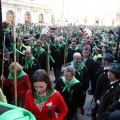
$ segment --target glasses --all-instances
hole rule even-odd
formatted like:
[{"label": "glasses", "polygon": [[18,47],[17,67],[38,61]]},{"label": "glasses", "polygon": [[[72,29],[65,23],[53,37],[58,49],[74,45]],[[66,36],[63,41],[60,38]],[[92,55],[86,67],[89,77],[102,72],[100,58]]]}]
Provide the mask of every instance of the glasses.
[{"label": "glasses", "polygon": [[64,75],[62,75],[66,78],[73,78],[72,74],[71,76]]},{"label": "glasses", "polygon": [[40,45],[35,45],[38,46],[42,46]]}]

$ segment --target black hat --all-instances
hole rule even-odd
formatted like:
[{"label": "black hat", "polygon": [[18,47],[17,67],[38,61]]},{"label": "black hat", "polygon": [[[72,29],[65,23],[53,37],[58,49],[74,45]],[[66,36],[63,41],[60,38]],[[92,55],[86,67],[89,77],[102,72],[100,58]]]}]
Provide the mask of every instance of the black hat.
[{"label": "black hat", "polygon": [[112,54],[112,49],[108,48],[106,48],[105,51],[105,53],[109,53]]},{"label": "black hat", "polygon": [[120,64],[118,63],[111,63],[110,67],[108,68],[108,72],[109,71],[120,74]]},{"label": "black hat", "polygon": [[102,57],[103,59],[111,63],[113,62],[115,58],[114,57],[112,54],[106,53],[106,55]]},{"label": "black hat", "polygon": [[35,39],[37,39],[41,36],[40,35],[38,32],[35,36]]}]

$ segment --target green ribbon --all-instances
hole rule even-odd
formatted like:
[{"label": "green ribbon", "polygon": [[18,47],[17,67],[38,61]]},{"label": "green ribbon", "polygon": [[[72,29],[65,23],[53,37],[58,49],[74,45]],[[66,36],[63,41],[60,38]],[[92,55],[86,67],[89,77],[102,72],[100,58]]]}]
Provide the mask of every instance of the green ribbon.
[{"label": "green ribbon", "polygon": [[29,46],[32,48],[30,49],[34,49],[35,48],[34,45]]},{"label": "green ribbon", "polygon": [[37,100],[33,103],[35,104],[38,104],[44,101],[45,101],[50,97],[55,94],[56,90],[54,90],[54,91],[49,93],[45,96],[41,96],[37,95],[36,91],[35,90],[34,95],[36,99]]},{"label": "green ribbon", "polygon": [[16,34],[17,32],[19,36],[20,33],[20,29],[18,28],[16,28]]},{"label": "green ribbon", "polygon": [[51,106],[48,106],[49,118],[52,118],[52,113]]},{"label": "green ribbon", "polygon": [[60,51],[61,48],[60,43],[57,47],[56,45],[57,44],[53,44],[54,48],[55,46],[55,51],[61,52]]},{"label": "green ribbon", "polygon": [[62,91],[63,93],[66,89],[69,93],[70,91],[71,86],[72,86],[79,82],[75,77],[74,77],[70,83],[67,83],[65,77],[62,77],[62,80],[65,85],[65,86]]},{"label": "green ribbon", "polygon": [[16,41],[12,42],[12,44],[14,55],[16,55],[16,51],[14,47],[14,46],[16,43]]},{"label": "green ribbon", "polygon": [[22,45],[18,47],[18,51],[19,49],[21,52],[22,47],[27,48],[27,45],[26,47],[23,43]]},{"label": "green ribbon", "polygon": [[42,47],[40,51],[39,51],[36,49],[35,48],[36,54],[34,56],[38,55],[38,57],[45,51]]},{"label": "green ribbon", "polygon": [[49,52],[48,55],[52,62],[55,63],[55,61]]},{"label": "green ribbon", "polygon": [[22,52],[17,49],[16,50],[17,52],[23,55],[24,55],[26,54]]},{"label": "green ribbon", "polygon": [[62,80],[65,85],[65,86],[62,91],[63,92],[67,90],[70,94],[70,96],[69,103],[72,99],[73,93],[73,89],[71,89],[71,85],[72,86],[80,82],[74,77],[70,83],[67,83],[65,78],[63,77],[62,76]]},{"label": "green ribbon", "polygon": [[6,49],[6,46],[4,40],[2,43],[3,48]]},{"label": "green ribbon", "polygon": [[47,44],[42,44],[43,49],[44,49],[48,48],[48,44],[49,46],[48,42]]},{"label": "green ribbon", "polygon": [[[18,75],[16,78],[18,79],[24,76],[26,73],[22,70]],[[12,72],[9,72],[8,78],[11,80],[14,80],[14,78],[12,74]]]},{"label": "green ribbon", "polygon": [[25,57],[26,64],[25,62],[24,69],[28,70],[29,66],[29,64],[32,68],[32,63],[35,58],[32,56],[31,57],[28,61]]},{"label": "green ribbon", "polygon": [[3,40],[2,45],[4,50],[7,50],[6,46],[4,41]]},{"label": "green ribbon", "polygon": [[[83,62],[81,62],[76,70],[76,71],[78,74],[79,76],[80,74],[80,73],[85,65]],[[75,64],[73,60],[71,63],[71,65],[75,67]]]},{"label": "green ribbon", "polygon": [[63,40],[62,43],[59,44],[62,46],[66,45],[65,44],[65,42]]}]

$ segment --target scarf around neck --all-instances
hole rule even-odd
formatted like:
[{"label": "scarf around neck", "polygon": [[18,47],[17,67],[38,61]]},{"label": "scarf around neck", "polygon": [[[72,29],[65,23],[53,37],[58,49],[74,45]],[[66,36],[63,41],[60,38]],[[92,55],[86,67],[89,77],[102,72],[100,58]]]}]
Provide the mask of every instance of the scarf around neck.
[{"label": "scarf around neck", "polygon": [[10,29],[8,27],[7,29],[3,29],[4,36],[5,35],[9,33],[10,33]]},{"label": "scarf around neck", "polygon": [[[76,71],[80,76],[80,71],[82,71],[82,70],[85,65],[82,61],[81,62],[77,68]],[[73,61],[72,60],[71,65],[75,67],[75,62]]]},{"label": "scarf around neck", "polygon": [[[17,80],[25,75],[26,73],[22,70],[18,75],[16,78],[17,78]],[[14,77],[10,71],[8,77],[10,80],[14,80]]]},{"label": "scarf around neck", "polygon": [[38,57],[45,51],[42,47],[41,50],[35,49],[36,52],[37,53],[33,56],[38,55]]},{"label": "scarf around neck", "polygon": [[33,103],[35,104],[38,104],[42,102],[47,100],[49,98],[56,93],[56,90],[52,91],[54,92],[47,93],[47,95],[45,96],[41,96],[37,95],[36,91],[35,90],[34,95],[36,99],[37,100]]},{"label": "scarf around neck", "polygon": [[72,48],[72,45],[70,48],[75,51],[76,51],[78,50],[78,46],[77,46],[74,48]]},{"label": "scarf around neck", "polygon": [[25,57],[25,59],[26,63],[25,61],[24,69],[28,70],[29,66],[29,64],[32,68],[32,63],[35,58],[32,56],[31,57],[28,61]]},{"label": "scarf around neck", "polygon": [[56,44],[54,44],[55,50],[56,51],[60,52],[61,46],[60,47],[60,43],[57,47]]},{"label": "scarf around neck", "polygon": [[67,83],[65,78],[63,77],[62,76],[62,80],[65,85],[65,86],[62,91],[63,93],[66,89],[69,93],[70,92],[70,88],[77,83],[79,83],[79,81],[74,77],[70,83]]},{"label": "scarf around neck", "polygon": [[48,48],[48,44],[49,45],[47,42],[46,44],[42,44],[42,46],[44,49]]}]

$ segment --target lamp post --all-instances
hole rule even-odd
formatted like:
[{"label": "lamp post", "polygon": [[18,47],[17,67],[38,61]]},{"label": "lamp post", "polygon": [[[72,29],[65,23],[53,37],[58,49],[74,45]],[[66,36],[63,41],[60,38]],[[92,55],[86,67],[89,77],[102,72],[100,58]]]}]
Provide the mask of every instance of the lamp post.
[{"label": "lamp post", "polygon": [[[3,33],[2,24],[2,9],[1,0],[0,1],[0,33]],[[2,44],[3,38],[3,34],[0,34],[0,51],[2,48]]]}]

